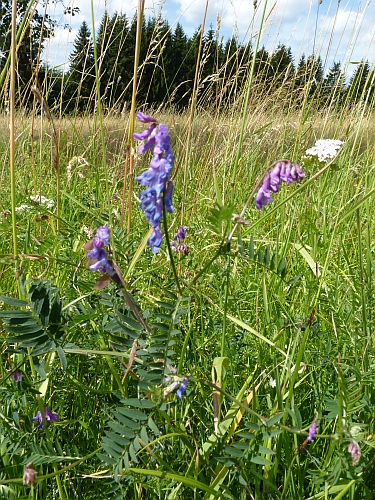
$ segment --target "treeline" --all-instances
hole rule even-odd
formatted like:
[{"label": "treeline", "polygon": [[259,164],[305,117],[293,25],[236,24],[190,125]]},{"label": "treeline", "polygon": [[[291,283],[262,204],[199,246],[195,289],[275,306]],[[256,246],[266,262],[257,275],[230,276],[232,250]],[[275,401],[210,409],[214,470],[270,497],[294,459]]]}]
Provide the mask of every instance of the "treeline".
[{"label": "treeline", "polygon": [[[363,101],[373,106],[374,88],[374,74],[367,61],[360,62],[350,80],[346,83],[340,62],[334,62],[327,72],[319,55],[303,56],[296,63],[290,48],[280,44],[272,54],[263,47],[254,55],[251,45],[240,44],[235,37],[223,42],[211,28],[204,36],[201,51],[201,60],[198,70],[198,101],[200,106],[230,106],[241,93],[247,80],[250,66],[255,56],[254,100],[277,91],[287,106],[300,106],[308,100],[322,106],[334,101],[336,107]],[[196,31],[192,37],[188,37],[179,23],[172,31],[166,20],[160,19],[144,19],[140,46],[137,100],[154,106],[171,105],[181,110],[188,106],[192,95],[200,42],[200,29]],[[19,97],[28,101],[30,82],[37,80],[50,106],[61,114],[91,112],[95,110],[96,102],[95,63],[93,39],[87,23],[83,22],[75,39],[68,72],[41,67],[32,73],[32,65],[23,68],[24,73],[19,80]],[[105,12],[95,38],[102,104],[106,110],[121,112],[130,104],[136,39],[136,21],[118,13],[110,16]]]}]

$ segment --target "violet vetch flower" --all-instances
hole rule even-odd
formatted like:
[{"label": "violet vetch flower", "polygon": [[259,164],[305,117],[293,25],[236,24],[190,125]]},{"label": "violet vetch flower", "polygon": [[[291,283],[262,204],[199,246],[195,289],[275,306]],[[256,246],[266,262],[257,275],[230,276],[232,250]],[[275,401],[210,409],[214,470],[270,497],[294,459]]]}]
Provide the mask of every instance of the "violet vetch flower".
[{"label": "violet vetch flower", "polygon": [[23,374],[21,370],[15,370],[10,376],[11,379],[16,383],[18,383],[20,381],[21,377]]},{"label": "violet vetch flower", "polygon": [[186,234],[187,226],[180,226],[172,242],[171,243],[171,247],[174,251],[182,253],[186,255],[187,255],[189,250],[187,245],[182,242],[185,238]]},{"label": "violet vetch flower", "polygon": [[288,160],[279,160],[273,164],[273,166],[268,170],[263,178],[262,183],[256,195],[255,200],[256,208],[259,210],[273,200],[271,192],[275,193],[279,191],[279,187],[282,181],[285,182],[291,183],[295,181],[299,183],[303,179],[305,174],[299,165]]},{"label": "violet vetch flower", "polygon": [[33,486],[35,482],[37,476],[37,472],[33,469],[31,468],[33,464],[32,460],[31,463],[30,461],[26,466],[24,471],[23,480],[23,484],[27,485],[28,486]]},{"label": "violet vetch flower", "polygon": [[[58,420],[58,414],[52,412],[50,408],[46,406],[45,408],[44,406],[44,412],[45,418],[48,423],[54,422],[54,421]],[[42,415],[40,411],[36,412],[38,413],[30,420],[33,421],[38,422],[38,428],[43,430],[44,426]]]},{"label": "violet vetch flower", "polygon": [[139,111],[136,116],[139,121],[143,123],[150,123],[149,127],[142,133],[134,133],[133,136],[135,140],[146,140],[146,142],[138,148],[138,152],[142,154],[153,147],[153,156],[151,160],[149,168],[135,179],[143,186],[149,186],[139,194],[140,208],[144,211],[146,219],[153,228],[153,232],[148,240],[148,244],[151,248],[153,253],[158,253],[162,242],[162,233],[160,225],[163,213],[163,195],[165,210],[169,213],[173,212],[172,196],[174,187],[173,182],[169,181],[173,166],[174,158],[170,144],[171,137],[168,133],[168,128],[163,124],[158,124],[155,118],[144,114]]},{"label": "violet vetch flower", "polygon": [[180,226],[171,244],[171,246],[174,246],[178,244],[178,243],[182,243],[182,242],[185,238],[186,234],[187,226]]},{"label": "violet vetch flower", "polygon": [[348,451],[350,454],[352,458],[352,464],[355,465],[359,460],[361,455],[361,451],[359,445],[356,441],[352,439],[348,447]]},{"label": "violet vetch flower", "polygon": [[104,248],[104,246],[108,246],[110,241],[110,229],[106,226],[100,226],[97,230],[95,238],[85,245],[85,249],[88,250],[87,255],[88,258],[94,261],[88,268],[93,272],[99,271],[103,274],[107,273],[114,282],[121,288],[122,284],[121,278],[114,268],[113,262],[109,260],[107,252]]},{"label": "violet vetch flower", "polygon": [[307,437],[307,441],[310,442],[313,440],[316,433],[317,427],[317,423],[315,422],[313,422],[309,429],[308,435]]},{"label": "violet vetch flower", "polygon": [[189,377],[187,376],[185,376],[182,381],[179,387],[176,392],[177,395],[179,399],[182,399],[182,397],[186,390],[189,379]]},{"label": "violet vetch flower", "polygon": [[95,237],[92,241],[92,247],[87,253],[87,258],[96,260],[96,262],[88,267],[93,272],[100,271],[102,274],[107,273],[111,275],[114,271],[112,266],[108,260],[107,252],[102,248],[109,245],[110,233],[108,226],[100,226],[98,229]]}]

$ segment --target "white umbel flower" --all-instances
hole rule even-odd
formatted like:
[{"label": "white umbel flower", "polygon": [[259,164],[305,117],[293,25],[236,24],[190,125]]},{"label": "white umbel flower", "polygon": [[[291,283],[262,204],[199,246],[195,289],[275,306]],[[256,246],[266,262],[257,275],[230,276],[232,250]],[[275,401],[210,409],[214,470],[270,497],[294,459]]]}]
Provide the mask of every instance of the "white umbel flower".
[{"label": "white umbel flower", "polygon": [[315,146],[306,150],[306,156],[313,156],[317,157],[319,161],[325,163],[334,158],[338,153],[341,148],[344,144],[344,142],[340,140],[328,139],[321,139],[316,142]]}]

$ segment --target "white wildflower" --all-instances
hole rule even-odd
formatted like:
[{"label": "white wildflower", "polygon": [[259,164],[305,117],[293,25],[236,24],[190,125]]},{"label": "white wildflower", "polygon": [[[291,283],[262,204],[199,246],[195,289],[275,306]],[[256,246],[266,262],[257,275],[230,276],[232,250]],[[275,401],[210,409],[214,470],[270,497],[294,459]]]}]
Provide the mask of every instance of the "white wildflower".
[{"label": "white wildflower", "polygon": [[54,200],[50,199],[47,198],[41,195],[36,195],[38,196],[30,196],[30,199],[34,204],[41,205],[45,206],[47,209],[51,209],[53,208],[55,204]]},{"label": "white wildflower", "polygon": [[88,239],[92,239],[94,234],[94,230],[84,225],[83,226],[83,230],[85,234],[88,238]]},{"label": "white wildflower", "polygon": [[321,139],[316,142],[314,147],[310,148],[306,150],[306,156],[313,156],[317,157],[319,161],[325,163],[330,160],[334,158],[338,153],[338,152],[344,144],[344,142],[340,140],[328,139]]},{"label": "white wildflower", "polygon": [[24,211],[28,211],[32,208],[31,207],[25,204],[21,204],[20,206],[16,207],[15,208],[16,212],[21,213],[26,212]]},{"label": "white wildflower", "polygon": [[276,386],[276,380],[271,377],[270,376],[269,383],[270,387],[275,388]]}]

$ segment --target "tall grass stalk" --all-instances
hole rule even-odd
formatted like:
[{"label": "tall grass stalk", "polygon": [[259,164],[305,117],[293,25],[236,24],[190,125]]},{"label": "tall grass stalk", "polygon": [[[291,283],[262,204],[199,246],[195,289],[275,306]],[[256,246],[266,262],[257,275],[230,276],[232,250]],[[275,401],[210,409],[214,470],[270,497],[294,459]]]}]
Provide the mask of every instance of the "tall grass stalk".
[{"label": "tall grass stalk", "polygon": [[127,232],[130,233],[131,227],[132,206],[133,190],[134,166],[133,135],[135,124],[135,116],[137,104],[137,94],[138,74],[139,58],[141,46],[142,26],[144,12],[145,0],[138,0],[137,19],[137,26],[135,52],[134,57],[133,80],[133,84],[131,106],[129,121],[128,136],[126,150],[122,201],[120,225],[123,226],[125,205],[125,197],[127,185],[127,179],[129,179],[128,192],[127,215]]},{"label": "tall grass stalk", "polygon": [[[251,93],[253,89],[253,83],[255,71],[256,58],[255,56],[258,52],[263,29],[268,0],[265,0],[263,4],[263,8],[254,50],[246,87],[245,99],[244,100],[242,112],[242,120],[239,135],[236,154],[232,165],[231,184],[233,187],[235,184],[235,180],[237,176],[238,167],[240,159],[242,153],[244,134],[248,118],[248,110]],[[231,190],[232,196],[235,190]]]},{"label": "tall grass stalk", "polygon": [[12,218],[13,251],[15,266],[16,277],[17,279],[20,272],[18,258],[18,241],[16,215],[16,194],[15,165],[15,98],[16,76],[16,42],[16,30],[17,8],[17,4],[16,0],[13,0],[12,5],[11,41],[10,62],[10,74],[9,97],[9,111],[10,121],[9,126],[10,132],[9,139],[10,171],[11,196]]},{"label": "tall grass stalk", "polygon": [[181,208],[181,215],[180,220],[182,226],[184,223],[184,219],[187,191],[187,187],[189,184],[189,174],[190,168],[189,164],[191,149],[191,145],[193,126],[194,118],[196,109],[199,80],[199,74],[201,61],[202,45],[205,25],[209,1],[210,0],[206,0],[206,2],[200,34],[197,58],[196,63],[194,80],[191,99],[188,125],[184,156],[183,190]]}]

